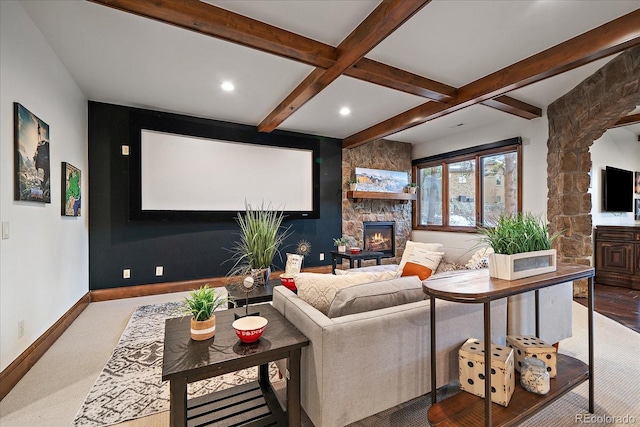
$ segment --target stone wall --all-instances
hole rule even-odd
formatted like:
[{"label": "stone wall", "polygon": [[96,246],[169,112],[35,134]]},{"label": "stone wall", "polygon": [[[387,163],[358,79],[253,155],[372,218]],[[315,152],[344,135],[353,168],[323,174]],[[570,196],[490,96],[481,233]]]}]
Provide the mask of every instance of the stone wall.
[{"label": "stone wall", "polygon": [[[342,200],[342,231],[343,235],[350,237],[357,246],[363,247],[363,221],[395,221],[395,235],[396,257],[384,259],[382,263],[399,263],[407,241],[410,237],[412,228],[412,202],[404,203],[392,200],[364,200],[359,203],[345,197],[350,187],[346,183],[347,179],[354,176],[356,167],[398,171],[406,171],[411,178],[411,160],[412,148],[410,144],[386,140],[378,140],[353,149],[343,149],[342,164],[343,195]],[[362,263],[368,265],[376,262],[370,261]]]},{"label": "stone wall", "polygon": [[[567,262],[590,265],[593,253],[591,208],[592,204],[591,195],[588,191],[590,182],[591,156],[589,148],[609,127],[640,105],[640,46],[625,51],[571,91],[555,101],[548,108],[549,129],[548,150],[548,200],[547,213],[550,234],[562,230],[562,235],[553,243],[558,252],[558,262]],[[586,296],[587,280],[574,282],[574,296]]]}]

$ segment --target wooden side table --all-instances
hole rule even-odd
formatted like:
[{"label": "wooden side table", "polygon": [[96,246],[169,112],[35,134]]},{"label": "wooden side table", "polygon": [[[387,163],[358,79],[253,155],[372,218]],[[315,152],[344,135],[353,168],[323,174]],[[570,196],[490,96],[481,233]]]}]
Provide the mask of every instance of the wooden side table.
[{"label": "wooden side table", "polygon": [[[280,279],[271,279],[264,285],[255,286],[253,290],[249,293],[248,304],[254,304],[273,301],[273,287],[281,284]],[[236,285],[226,285],[225,288],[228,293],[228,308],[231,309],[245,306],[247,302],[247,294],[242,288],[242,284]]]},{"label": "wooden side table", "polygon": [[[589,380],[589,412],[594,413],[593,291],[595,270],[591,267],[580,265],[559,263],[555,272],[510,281],[489,277],[488,270],[479,270],[475,274],[423,281],[423,290],[430,298],[431,360],[431,385],[432,405],[428,411],[428,418],[431,426],[463,426],[480,425],[484,418],[484,426],[511,426],[521,422],[583,382]],[[551,380],[551,391],[543,396],[528,392],[519,386],[518,374],[516,372],[516,387],[508,407],[491,404],[491,316],[490,307],[491,301],[531,291],[535,291],[535,322],[536,336],[540,336],[539,321],[539,289],[583,278],[588,278],[588,341],[589,361],[588,366],[578,359],[565,355],[558,355],[557,361],[558,371],[557,377]],[[442,401],[437,403],[436,380],[436,302],[437,298],[460,303],[483,303],[484,310],[485,398],[483,399],[466,392],[460,392]]]},{"label": "wooden side table", "polygon": [[[162,374],[162,379],[170,381],[170,427],[184,427],[188,425],[242,425],[262,422],[266,425],[276,424],[282,426],[299,427],[301,423],[300,390],[300,360],[302,347],[309,345],[309,340],[269,304],[260,307],[261,316],[267,318],[268,324],[261,338],[256,343],[246,344],[240,342],[231,326],[235,312],[241,313],[241,309],[216,312],[216,335],[211,340],[191,341],[189,317],[166,319]],[[257,381],[196,398],[187,400],[187,384],[196,381],[232,372],[259,365]],[[287,358],[288,375],[286,394],[286,409],[282,408],[271,386],[268,373],[268,362]]]},{"label": "wooden side table", "polygon": [[332,273],[335,274],[338,259],[341,263],[343,259],[349,259],[350,268],[354,268],[354,263],[357,261],[358,268],[362,266],[362,260],[368,260],[375,259],[377,265],[381,265],[381,259],[384,254],[383,252],[371,251],[360,251],[354,254],[348,251],[346,252],[331,251],[332,259]]}]

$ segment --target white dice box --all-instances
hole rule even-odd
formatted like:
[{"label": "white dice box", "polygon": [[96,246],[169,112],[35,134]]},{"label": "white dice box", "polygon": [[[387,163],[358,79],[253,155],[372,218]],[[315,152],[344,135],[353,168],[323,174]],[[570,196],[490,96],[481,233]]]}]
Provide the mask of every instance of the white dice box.
[{"label": "white dice box", "polygon": [[506,338],[507,345],[514,349],[515,357],[515,369],[520,372],[523,365],[525,357],[532,357],[537,358],[545,362],[551,378],[556,378],[557,373],[556,358],[556,349],[542,340],[534,336],[522,335],[508,335]]},{"label": "white dice box", "polygon": [[[485,369],[484,342],[470,337],[459,350],[459,379],[461,389],[480,397],[484,397],[485,387],[484,377]],[[491,343],[491,368],[492,374],[491,381],[492,393],[491,398],[492,402],[507,407],[515,388],[514,353],[512,349],[507,346],[496,345]]]}]

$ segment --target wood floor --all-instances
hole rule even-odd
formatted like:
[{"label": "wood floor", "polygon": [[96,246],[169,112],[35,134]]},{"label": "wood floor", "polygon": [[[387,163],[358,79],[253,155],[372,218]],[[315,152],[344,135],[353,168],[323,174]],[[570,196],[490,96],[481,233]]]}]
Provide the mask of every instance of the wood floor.
[{"label": "wood floor", "polygon": [[[626,288],[595,284],[594,289],[594,307],[595,311],[618,322],[627,327],[639,333],[640,333],[640,290],[634,290]],[[585,306],[587,305],[587,298],[574,298],[575,301]]]}]

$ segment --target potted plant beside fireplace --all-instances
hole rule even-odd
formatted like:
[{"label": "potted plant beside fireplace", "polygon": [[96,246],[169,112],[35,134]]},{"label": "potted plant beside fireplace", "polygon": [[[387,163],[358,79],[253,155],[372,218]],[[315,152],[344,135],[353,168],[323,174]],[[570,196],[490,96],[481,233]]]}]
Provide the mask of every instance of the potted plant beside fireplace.
[{"label": "potted plant beside fireplace", "polygon": [[499,217],[494,227],[485,227],[478,229],[481,235],[480,242],[487,244],[496,252],[488,256],[490,276],[502,279],[513,280],[545,273],[556,271],[556,250],[551,248],[551,244],[562,232],[549,236],[546,224],[541,218],[529,213],[522,213],[517,215],[504,214]]}]

